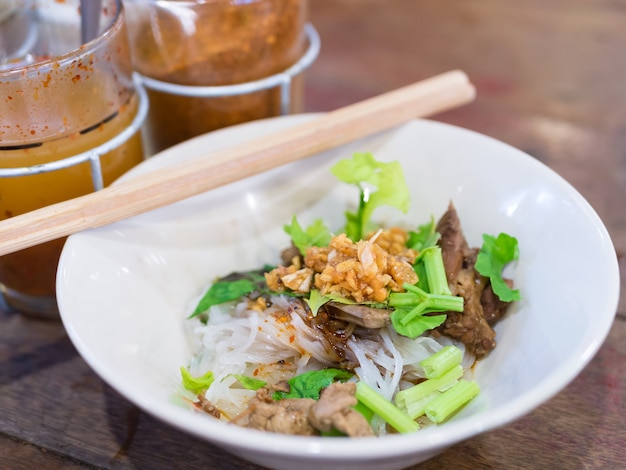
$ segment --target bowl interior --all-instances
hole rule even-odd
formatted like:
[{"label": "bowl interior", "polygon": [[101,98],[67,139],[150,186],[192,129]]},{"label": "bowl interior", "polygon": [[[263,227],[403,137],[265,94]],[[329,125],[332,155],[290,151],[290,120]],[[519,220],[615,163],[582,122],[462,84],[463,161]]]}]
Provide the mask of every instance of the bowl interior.
[{"label": "bowl interior", "polygon": [[[579,373],[604,341],[616,311],[619,286],[617,263],[613,246],[604,226],[589,204],[562,178],[531,157],[503,143],[463,129],[426,120],[415,120],[401,127],[109,226],[72,235],[66,244],[59,267],[57,291],[62,320],[78,351],[98,374],[125,397],[166,422],[255,460],[272,465],[275,454],[294,459],[366,461],[402,455],[417,459],[460,440],[511,421],[551,398]],[[442,214],[451,200],[455,204],[470,246],[480,246],[483,233],[507,232],[519,239],[520,261],[507,269],[524,297],[496,328],[498,347],[474,369],[482,394],[450,422],[420,431],[420,436],[390,436],[363,444],[363,440],[318,439],[283,436],[278,441],[271,435],[230,426],[191,412],[178,398],[180,366],[188,364],[191,352],[183,321],[192,304],[215,276],[277,262],[279,253],[289,242],[281,227],[296,213],[303,224],[321,216],[333,228],[341,227],[345,210],[352,207],[358,197],[356,191],[335,180],[328,170],[337,159],[351,156],[353,151],[370,151],[380,160],[400,160],[412,192],[412,206],[408,214],[381,210],[374,217],[386,223],[421,224]],[[311,119],[309,114],[249,123],[209,134],[168,149],[129,172],[124,179],[201,155],[230,144]]]}]

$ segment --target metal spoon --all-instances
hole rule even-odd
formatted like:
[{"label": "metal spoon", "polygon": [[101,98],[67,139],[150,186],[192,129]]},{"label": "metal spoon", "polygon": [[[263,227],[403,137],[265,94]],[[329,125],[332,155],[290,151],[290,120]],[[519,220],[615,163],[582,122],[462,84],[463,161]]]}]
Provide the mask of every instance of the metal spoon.
[{"label": "metal spoon", "polygon": [[94,39],[98,35],[99,29],[99,24],[101,8],[101,0],[81,0],[81,37],[82,45]]}]

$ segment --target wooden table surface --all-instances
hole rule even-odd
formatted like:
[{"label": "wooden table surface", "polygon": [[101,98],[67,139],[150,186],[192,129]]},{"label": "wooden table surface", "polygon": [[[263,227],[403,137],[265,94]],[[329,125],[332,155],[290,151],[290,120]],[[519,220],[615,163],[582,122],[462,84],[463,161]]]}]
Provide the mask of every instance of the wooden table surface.
[{"label": "wooden table surface", "polygon": [[[463,69],[477,86],[478,98],[473,104],[432,118],[485,133],[526,151],[559,173],[583,194],[604,221],[616,246],[622,278],[626,280],[626,0],[311,0],[310,17],[322,37],[322,52],[306,76],[306,111],[327,111],[451,69]],[[206,443],[175,430],[134,407],[95,375],[73,348],[60,323],[33,320],[0,308],[0,469],[60,468],[215,469],[253,469],[258,468]],[[605,469],[626,468],[626,281],[622,280],[622,296],[615,322],[604,345],[583,372],[558,395],[528,415],[507,426],[461,443],[416,468],[502,469]]]}]

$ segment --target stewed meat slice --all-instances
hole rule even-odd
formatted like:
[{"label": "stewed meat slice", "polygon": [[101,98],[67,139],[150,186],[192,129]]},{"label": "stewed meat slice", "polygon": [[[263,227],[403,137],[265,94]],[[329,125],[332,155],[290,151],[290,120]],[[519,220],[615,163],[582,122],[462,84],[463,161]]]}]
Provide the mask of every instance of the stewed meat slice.
[{"label": "stewed meat slice", "polygon": [[442,249],[442,253],[446,275],[449,280],[454,279],[463,266],[463,262],[469,248],[461,227],[461,223],[454,205],[450,202],[447,210],[437,223],[436,230],[441,236],[439,243]]},{"label": "stewed meat slice", "polygon": [[330,431],[334,428],[342,432],[351,437],[363,437],[374,436],[374,432],[364,416],[352,407],[358,403],[355,396],[356,390],[356,384],[352,382],[343,383],[335,382],[324,389],[321,394],[319,399],[309,410],[309,421],[313,426],[321,431],[326,432]]},{"label": "stewed meat slice", "polygon": [[330,315],[337,319],[356,324],[362,327],[376,329],[382,328],[390,323],[390,316],[391,310],[387,309],[370,307],[366,305],[352,304],[345,304],[337,302],[327,302],[326,309]]}]

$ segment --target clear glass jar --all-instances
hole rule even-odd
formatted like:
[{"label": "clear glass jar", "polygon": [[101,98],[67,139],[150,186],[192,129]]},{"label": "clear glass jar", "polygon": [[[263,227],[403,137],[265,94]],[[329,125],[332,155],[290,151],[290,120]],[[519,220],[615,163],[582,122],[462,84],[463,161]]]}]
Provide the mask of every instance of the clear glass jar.
[{"label": "clear glass jar", "polygon": [[[306,0],[207,0],[203,1],[173,0],[168,1],[140,0],[124,0],[127,12],[134,66],[143,77],[160,82],[161,87],[152,86],[151,81],[145,82],[150,97],[150,112],[145,130],[146,144],[151,154],[190,138],[220,128],[265,117],[277,116],[283,112],[280,86],[229,96],[203,96],[190,87],[215,87],[247,83],[282,73],[301,59],[310,44],[305,29],[307,15]],[[302,79],[300,71],[290,85],[288,112],[300,111],[302,103]],[[180,94],[169,85],[187,85],[186,95]]]},{"label": "clear glass jar", "polygon": [[[13,41],[0,41],[0,220],[91,192],[109,183],[144,159],[144,153],[138,124],[140,103],[132,77],[132,67],[125,20],[120,0],[103,0],[96,38],[83,44],[81,40],[80,2],[67,0],[60,2],[54,0],[22,1],[0,18],[0,30],[9,34]],[[64,240],[57,240],[0,257],[0,289],[10,307],[22,312],[40,316],[56,316],[55,278],[58,261]],[[114,141],[120,142],[114,146],[108,145]],[[133,125],[136,131],[128,133]]]}]

